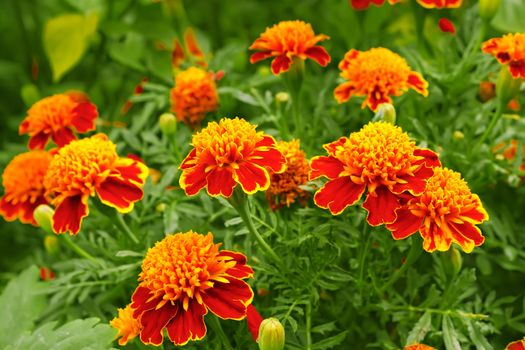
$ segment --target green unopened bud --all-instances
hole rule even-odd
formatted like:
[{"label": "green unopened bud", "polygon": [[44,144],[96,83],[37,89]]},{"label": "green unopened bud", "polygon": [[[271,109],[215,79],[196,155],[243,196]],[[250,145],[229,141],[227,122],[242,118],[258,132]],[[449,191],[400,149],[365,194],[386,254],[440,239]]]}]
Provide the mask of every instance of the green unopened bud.
[{"label": "green unopened bud", "polygon": [[259,336],[257,341],[259,345],[259,350],[280,350],[284,349],[285,339],[285,332],[284,328],[277,318],[269,318],[262,321],[259,330]]},{"label": "green unopened bud", "polygon": [[460,132],[462,131],[456,130],[453,134],[453,138],[456,140],[461,140],[465,138],[464,133]]},{"label": "green unopened bud", "polygon": [[514,78],[509,71],[507,64],[501,67],[498,77],[496,85],[496,94],[500,101],[504,106],[514,97],[519,93],[522,81],[521,78]]},{"label": "green unopened bud", "polygon": [[289,94],[286,92],[280,92],[275,95],[275,100],[279,103],[284,103],[288,102],[289,98]]},{"label": "green unopened bud", "polygon": [[500,5],[501,0],[480,0],[479,3],[479,13],[481,18],[487,21],[489,21],[494,17],[498,10]]},{"label": "green unopened bud", "polygon": [[58,239],[55,235],[51,236],[52,235],[47,235],[44,239],[44,245],[45,249],[49,254],[54,255],[58,253],[59,251],[59,243]]},{"label": "green unopened bud", "polygon": [[455,247],[451,247],[448,251],[441,253],[441,257],[445,271],[449,276],[453,278],[455,276],[460,272],[462,265],[462,260],[461,253]]},{"label": "green unopened bud", "polygon": [[518,175],[512,174],[509,176],[508,177],[507,181],[509,185],[510,186],[516,188],[519,186],[522,180]]},{"label": "green unopened bud", "polygon": [[166,135],[171,135],[175,134],[177,127],[177,121],[175,116],[171,113],[163,113],[159,118],[159,125],[162,132]]},{"label": "green unopened bud", "polygon": [[389,103],[383,103],[379,105],[374,117],[374,120],[382,120],[389,123],[394,124],[396,123],[396,113],[395,109],[393,105]]},{"label": "green unopened bud", "polygon": [[166,209],[166,204],[164,203],[160,203],[156,206],[155,210],[159,213],[163,213]]},{"label": "green unopened bud", "polygon": [[41,205],[40,205],[34,210],[33,214],[34,218],[37,223],[45,232],[50,234],[54,234],[53,230],[52,229],[52,219],[54,212],[54,211],[50,206],[43,204]]}]

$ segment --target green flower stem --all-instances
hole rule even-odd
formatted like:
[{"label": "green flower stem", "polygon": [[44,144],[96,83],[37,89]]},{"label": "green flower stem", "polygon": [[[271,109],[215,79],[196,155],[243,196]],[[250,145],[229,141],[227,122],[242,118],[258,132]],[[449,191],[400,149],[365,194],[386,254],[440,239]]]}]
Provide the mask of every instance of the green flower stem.
[{"label": "green flower stem", "polygon": [[408,254],[405,262],[393,275],[388,282],[383,285],[380,289],[380,292],[383,292],[389,288],[401,277],[402,277],[406,270],[414,264],[422,253],[422,248],[419,243],[419,242],[415,237],[411,237],[411,247]]},{"label": "green flower stem", "polygon": [[361,240],[361,248],[359,264],[358,287],[362,295],[362,289],[363,284],[364,274],[367,254],[368,256],[372,236],[369,232],[369,226],[365,218],[363,224],[364,226],[362,231]]},{"label": "green flower stem", "polygon": [[98,264],[99,262],[91,255],[72,241],[70,236],[66,234],[62,235],[63,239],[63,241],[69,248],[80,256],[86,259]]},{"label": "green flower stem", "polygon": [[136,236],[125,222],[122,215],[118,213],[115,215],[117,218],[116,223],[119,228],[126,234],[127,234],[130,239],[136,244],[139,244],[139,241]]},{"label": "green flower stem", "polygon": [[492,132],[495,126],[501,117],[502,115],[503,108],[504,102],[500,99],[498,99],[498,102],[496,110],[492,117],[491,121],[490,121],[489,125],[483,134],[473,148],[472,147],[471,153],[474,154]]},{"label": "green flower stem", "polygon": [[209,318],[210,322],[209,323],[211,327],[220,339],[224,347],[221,348],[228,350],[233,350],[233,348],[227,336],[222,328],[220,321],[218,317],[214,315],[210,315],[212,316]]},{"label": "green flower stem", "polygon": [[179,146],[175,137],[175,135],[171,135],[169,138],[173,153],[175,155],[176,161],[177,164],[181,162],[182,161],[181,154],[179,148]]},{"label": "green flower stem", "polygon": [[311,350],[312,348],[311,326],[311,321],[312,305],[310,300],[306,306],[305,319],[306,317],[306,331],[305,329],[306,335],[306,348],[307,350]]},{"label": "green flower stem", "polygon": [[302,87],[304,78],[304,74],[305,66],[304,60],[296,58],[292,61],[289,72],[284,73],[284,78],[291,100],[292,111],[294,123],[294,137],[300,139],[302,131],[301,100]]}]

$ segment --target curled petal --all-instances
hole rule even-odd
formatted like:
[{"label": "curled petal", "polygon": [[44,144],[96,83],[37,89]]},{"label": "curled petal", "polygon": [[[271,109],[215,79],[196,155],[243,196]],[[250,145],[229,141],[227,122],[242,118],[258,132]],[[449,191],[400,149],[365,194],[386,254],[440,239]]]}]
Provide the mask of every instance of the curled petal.
[{"label": "curled petal", "polygon": [[418,231],[421,226],[423,222],[423,218],[413,215],[408,209],[402,208],[396,211],[396,220],[392,223],[386,225],[387,229],[391,231],[393,238],[397,240],[404,239]]},{"label": "curled petal", "polygon": [[183,172],[180,178],[179,183],[181,188],[185,191],[186,195],[191,196],[196,195],[200,190],[206,186],[206,177],[207,175],[205,171],[206,167],[206,164],[202,164],[194,167],[195,168]]},{"label": "curled petal", "polygon": [[78,233],[81,225],[82,219],[88,215],[89,211],[87,204],[87,197],[83,199],[81,195],[74,195],[76,196],[67,197],[57,206],[53,218],[53,231],[57,233],[64,233],[69,231],[73,235]]},{"label": "curled petal", "polygon": [[310,180],[314,180],[320,177],[324,176],[331,180],[338,178],[340,173],[344,170],[343,163],[334,157],[318,156],[312,158],[310,168],[311,168],[309,176]]},{"label": "curled petal", "polygon": [[239,168],[233,172],[233,177],[241,186],[245,193],[252,194],[260,190],[265,190],[269,187],[270,183],[270,178],[267,170],[257,165],[246,162],[239,164]]},{"label": "curled petal", "polygon": [[328,65],[328,64],[331,60],[331,58],[324,47],[319,46],[315,46],[306,50],[305,53],[307,56],[315,61],[320,65],[324,67]]},{"label": "curled petal", "polygon": [[465,223],[461,224],[455,223],[450,223],[449,226],[451,230],[453,238],[462,248],[466,253],[470,253],[475,246],[479,246],[484,243],[484,238],[479,228],[470,223]]},{"label": "curled petal", "polygon": [[247,283],[236,278],[230,277],[225,277],[229,283],[217,282],[214,283],[214,287],[207,290],[201,295],[204,303],[209,310],[222,319],[227,319],[242,320],[246,315],[246,309],[253,299],[253,292]]},{"label": "curled petal", "polygon": [[334,96],[337,102],[341,104],[349,100],[356,90],[353,82],[345,82],[336,87],[334,91]]},{"label": "curled petal", "polygon": [[272,57],[272,53],[269,51],[260,51],[252,54],[250,58],[250,63],[255,63],[268,58],[271,57]]},{"label": "curled petal", "polygon": [[122,213],[128,213],[133,209],[134,203],[142,199],[143,195],[143,192],[141,188],[128,179],[122,178],[115,176],[109,176],[107,179],[96,187],[96,191],[101,202],[116,209]]},{"label": "curled petal", "polygon": [[243,254],[231,251],[225,250],[221,250],[218,256],[225,256],[231,258],[231,260],[235,260],[237,263],[235,266],[227,270],[226,273],[230,275],[239,279],[249,278],[253,277],[253,270],[250,266],[246,265],[247,260]]},{"label": "curled petal", "polygon": [[358,185],[352,182],[349,176],[344,176],[328,182],[319,190],[315,193],[314,200],[315,204],[320,207],[329,209],[333,215],[337,215],[343,212],[345,208],[354,204],[360,199],[366,187],[365,185]]},{"label": "curled petal", "polygon": [[428,97],[428,82],[425,80],[423,78],[420,74],[416,72],[412,72],[408,77],[407,81],[409,86],[417,92],[421,94],[426,97],[427,95]]},{"label": "curled petal", "polygon": [[40,132],[30,137],[28,146],[30,150],[41,150],[45,149],[45,147],[51,135],[44,132]]}]

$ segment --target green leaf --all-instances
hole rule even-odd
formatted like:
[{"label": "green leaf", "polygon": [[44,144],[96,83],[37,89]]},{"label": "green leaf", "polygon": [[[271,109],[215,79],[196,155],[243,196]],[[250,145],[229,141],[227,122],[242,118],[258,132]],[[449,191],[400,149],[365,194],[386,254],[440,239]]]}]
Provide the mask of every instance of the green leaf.
[{"label": "green leaf", "polygon": [[474,321],[468,319],[464,319],[464,321],[467,325],[469,336],[472,342],[476,347],[477,350],[493,350],[493,348],[488,342],[484,335],[482,333],[479,325]]},{"label": "green leaf", "polygon": [[39,280],[39,272],[36,266],[32,266],[10,281],[0,296],[0,310],[2,310],[2,316],[0,319],[0,349],[4,349],[13,340],[19,338],[24,332],[33,328],[34,322],[45,308],[46,304],[46,297],[42,294],[38,294],[42,289],[43,285]]},{"label": "green leaf", "polygon": [[407,346],[412,344],[419,343],[425,338],[426,334],[430,331],[432,326],[431,319],[431,313],[426,311],[418,321],[414,327],[410,332],[407,339],[406,344]]},{"label": "green leaf", "polygon": [[446,314],[443,318],[442,328],[443,332],[443,336],[446,350],[461,350],[461,346],[458,340],[457,336],[456,331],[452,322],[451,318],[447,315]]},{"label": "green leaf", "polygon": [[506,0],[501,2],[499,9],[491,24],[497,29],[503,32],[525,32],[525,21],[522,19],[525,18],[525,0]]},{"label": "green leaf", "polygon": [[336,335],[322,340],[314,344],[313,343],[312,349],[320,350],[325,349],[329,349],[333,347],[342,343],[345,339],[347,335],[348,331],[344,331]]},{"label": "green leaf", "polygon": [[51,65],[54,82],[60,80],[62,76],[76,65],[80,61],[88,46],[89,40],[96,31],[99,19],[98,14],[92,13],[86,16],[78,14],[67,14],[56,17],[49,20],[45,23],[43,38],[45,51]]}]

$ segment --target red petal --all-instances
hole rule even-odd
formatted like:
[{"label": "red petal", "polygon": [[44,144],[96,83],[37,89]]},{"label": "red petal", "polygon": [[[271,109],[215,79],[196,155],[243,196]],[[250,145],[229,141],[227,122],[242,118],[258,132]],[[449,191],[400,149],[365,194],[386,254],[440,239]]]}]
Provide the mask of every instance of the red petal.
[{"label": "red petal", "polygon": [[335,154],[338,148],[342,146],[347,142],[348,138],[346,137],[340,137],[339,139],[330,143],[326,144],[323,145],[323,148],[327,151],[330,156],[335,156]]},{"label": "red petal", "polygon": [[354,84],[351,82],[345,82],[336,87],[334,91],[334,96],[337,102],[341,103],[345,102],[350,99],[356,89],[355,88]]},{"label": "red petal", "polygon": [[435,222],[430,222],[428,225],[428,229],[426,224],[422,225],[419,231],[422,237],[424,238],[423,247],[427,252],[432,252],[436,250],[445,251],[449,249],[451,245],[452,241],[450,235],[446,235],[436,224]]},{"label": "red petal", "polygon": [[305,51],[305,54],[310,58],[317,62],[320,65],[324,67],[327,66],[331,59],[331,58],[323,46],[313,46]]},{"label": "red petal", "polygon": [[236,184],[235,180],[233,179],[233,175],[231,169],[217,167],[209,172],[206,178],[207,186],[207,191],[210,196],[217,196],[222,195],[226,197],[230,197]]},{"label": "red petal", "polygon": [[208,309],[221,318],[226,319],[242,320],[246,315],[246,308],[248,304],[250,304],[253,298],[253,292],[248,284],[241,280],[231,277],[226,277],[229,281],[229,283],[215,282],[213,288],[208,289],[203,293],[201,294],[204,303]]},{"label": "red petal", "polygon": [[269,187],[270,181],[268,171],[261,167],[257,165],[253,164],[249,162],[244,162],[239,165],[239,169],[237,169],[233,172],[233,176],[235,180],[239,183],[244,191],[249,194],[252,194],[259,190],[265,190]]},{"label": "red petal", "polygon": [[135,202],[143,198],[143,193],[142,189],[128,179],[125,179],[114,176],[109,176],[107,179],[96,187],[96,191],[101,202],[118,210],[119,212],[124,213],[130,212],[133,208]]},{"label": "red petal", "polygon": [[456,33],[456,30],[454,25],[452,22],[445,18],[441,18],[438,23],[438,25],[442,32],[454,34]]},{"label": "red petal", "polygon": [[[142,160],[137,156],[133,155],[132,157],[124,158],[120,158],[115,165],[115,167],[112,173],[113,174],[139,186],[145,185],[144,184],[149,172],[149,170]],[[139,160],[131,158],[133,157],[138,158]]]},{"label": "red petal", "polygon": [[58,205],[53,216],[53,230],[57,233],[64,233],[69,231],[72,234],[76,234],[79,232],[81,224],[83,218],[88,215],[89,211],[86,203],[88,199],[83,200],[81,195],[74,195],[76,196],[67,197]]},{"label": "red petal", "polygon": [[219,256],[225,256],[230,257],[238,263],[235,266],[227,270],[226,273],[230,275],[239,279],[249,278],[253,277],[253,269],[249,266],[246,265],[246,258],[243,254],[231,251],[223,250],[219,252]]},{"label": "red petal", "polygon": [[276,173],[280,173],[284,171],[286,167],[286,161],[284,157],[280,151],[275,148],[275,141],[273,137],[266,135],[268,136],[264,136],[262,140],[256,143],[254,152],[250,156],[248,160],[253,163],[270,169]]},{"label": "red petal", "polygon": [[370,0],[351,0],[351,6],[356,10],[363,10],[369,7]]},{"label": "red petal", "polygon": [[263,319],[256,309],[251,303],[247,308],[247,322],[249,330],[252,335],[253,338],[256,343],[258,338],[260,325],[262,323]]},{"label": "red petal", "polygon": [[525,350],[525,337],[524,340],[520,340],[513,342],[509,343],[505,349],[506,350]]},{"label": "red petal", "polygon": [[78,132],[82,133],[90,131],[95,129],[95,120],[98,116],[98,112],[96,106],[89,102],[84,102],[78,104],[73,110],[74,116],[72,120],[72,124]]},{"label": "red petal", "polygon": [[142,327],[140,334],[140,340],[145,344],[152,344],[157,346],[163,343],[163,330],[172,319],[175,318],[178,313],[182,312],[182,308],[178,302],[172,305],[169,301],[159,309],[152,309],[144,312],[139,319]]},{"label": "red petal", "polygon": [[441,162],[440,162],[438,154],[433,151],[429,149],[423,148],[417,148],[414,152],[415,157],[416,156],[421,156],[425,158],[424,160],[424,164],[428,167],[432,168],[435,167],[441,167]]},{"label": "red petal", "polygon": [[314,200],[315,204],[322,208],[328,208],[334,216],[343,212],[345,208],[356,203],[361,197],[365,189],[366,185],[358,185],[352,182],[349,176],[344,176],[328,182],[319,190],[315,193]]},{"label": "red petal", "polygon": [[272,53],[269,51],[259,51],[261,52],[256,52],[251,55],[250,59],[250,63],[252,63],[252,64],[265,59],[272,56]]},{"label": "red petal", "polygon": [[392,103],[392,100],[388,94],[383,91],[376,88],[376,89],[368,94],[364,102],[363,103],[362,108],[364,108],[367,104],[372,111],[376,111],[379,104],[386,103]]},{"label": "red petal", "polygon": [[9,201],[7,201],[5,195],[0,201],[0,213],[4,218],[7,221],[11,221],[9,222],[16,220],[17,216],[18,216],[21,209],[21,204],[20,202],[15,205],[14,205]]},{"label": "red petal", "polygon": [[139,318],[142,313],[148,310],[154,309],[161,300],[161,297],[159,297],[149,300],[152,296],[151,291],[147,288],[140,286],[138,286],[133,294],[131,299],[132,301],[131,307],[135,310],[132,317]]},{"label": "red petal", "polygon": [[407,208],[403,208],[396,211],[396,220],[392,223],[386,225],[387,229],[391,231],[393,238],[397,240],[404,239],[416,232],[417,232],[423,223],[423,218],[413,215]]},{"label": "red petal", "polygon": [[51,136],[54,142],[60,147],[62,147],[68,144],[72,141],[76,139],[75,135],[74,135],[72,130],[68,128],[62,128],[52,133]]},{"label": "red petal", "polygon": [[488,215],[484,209],[481,206],[477,208],[474,208],[466,212],[462,212],[461,215],[462,217],[466,217],[471,219],[478,223],[480,223],[486,220],[488,220]]},{"label": "red petal", "polygon": [[428,96],[428,89],[427,91],[428,84],[419,73],[412,72],[408,77],[408,85],[416,91],[424,96]]},{"label": "red petal", "polygon": [[462,247],[465,252],[469,253],[473,250],[474,246],[478,246],[484,243],[484,238],[479,228],[470,223],[456,224],[458,223],[449,223],[448,225],[451,229],[452,236],[458,244]]},{"label": "red petal", "polygon": [[188,310],[186,311],[181,307],[175,317],[171,320],[167,326],[168,336],[175,345],[184,345],[190,340],[198,340],[203,338],[206,334],[206,326],[204,322],[204,316],[207,312],[205,307],[192,299],[188,306]]},{"label": "red petal", "polygon": [[291,64],[291,60],[286,56],[278,56],[272,61],[271,68],[271,69],[274,75],[279,75],[280,73],[288,71],[289,68]]},{"label": "red petal", "polygon": [[186,195],[192,196],[198,193],[201,189],[205,187],[207,183],[206,178],[207,174],[206,174],[205,170],[207,166],[203,164],[194,167],[190,169],[185,169],[182,174],[179,180],[179,184],[181,188],[185,191]]},{"label": "red petal", "polygon": [[196,163],[196,150],[194,147],[182,162],[179,168],[182,169],[186,169],[194,167]]},{"label": "red petal", "polygon": [[43,132],[40,132],[30,137],[29,142],[29,148],[30,150],[39,149],[43,150],[45,147],[50,137],[50,135]]},{"label": "red petal", "polygon": [[400,207],[399,198],[394,194],[385,186],[378,186],[375,191],[376,197],[369,193],[365,201],[362,206],[364,209],[368,211],[367,222],[372,226],[378,226],[385,223],[386,224],[392,223],[396,220],[396,215],[395,211]]},{"label": "red petal", "polygon": [[316,179],[322,176],[324,176],[331,180],[338,178],[339,175],[344,169],[343,163],[334,157],[318,156],[312,158],[310,168],[309,178],[312,180]]}]

